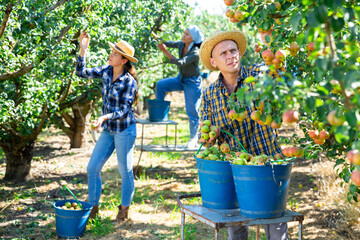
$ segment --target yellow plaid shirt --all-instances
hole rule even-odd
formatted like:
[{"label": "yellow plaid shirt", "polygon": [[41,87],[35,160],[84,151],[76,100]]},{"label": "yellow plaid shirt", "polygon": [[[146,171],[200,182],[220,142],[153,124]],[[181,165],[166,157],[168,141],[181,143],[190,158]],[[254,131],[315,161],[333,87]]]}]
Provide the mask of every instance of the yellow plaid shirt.
[{"label": "yellow plaid shirt", "polygon": [[[200,111],[201,120],[210,120],[212,124],[234,135],[242,144],[247,151],[252,154],[255,155],[265,154],[269,156],[272,156],[281,151],[277,141],[277,132],[269,126],[263,126],[252,120],[250,117],[251,112],[255,110],[255,108],[245,107],[248,116],[241,122],[229,118],[227,113],[231,110],[228,105],[227,102],[230,97],[230,94],[222,81],[223,77],[221,73],[218,79],[213,83],[203,92],[202,103]],[[248,84],[250,92],[253,88],[251,83],[244,83],[244,79],[250,76],[255,76],[261,73],[260,68],[263,64],[255,64],[250,66],[241,66],[239,77],[237,82],[237,86],[234,92]],[[225,133],[221,132],[221,133],[218,139],[220,145],[224,141],[229,144],[231,149],[241,147],[234,138]],[[269,73],[268,74],[273,77],[278,77],[277,72]],[[235,94],[235,102],[242,101],[237,99]]]}]

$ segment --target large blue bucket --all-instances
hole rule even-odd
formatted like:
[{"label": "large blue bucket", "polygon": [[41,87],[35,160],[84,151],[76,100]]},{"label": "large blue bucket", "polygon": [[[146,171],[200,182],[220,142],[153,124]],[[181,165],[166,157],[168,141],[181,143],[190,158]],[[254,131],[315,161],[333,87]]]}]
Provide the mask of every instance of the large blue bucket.
[{"label": "large blue bucket", "polygon": [[56,232],[59,238],[71,239],[76,238],[80,238],[83,234],[85,230],[88,219],[92,208],[91,204],[87,203],[88,202],[79,201],[83,206],[83,210],[66,210],[61,208],[67,202],[76,202],[76,200],[61,200],[54,203],[53,205],[55,209]]},{"label": "large blue bucket", "polygon": [[272,218],[281,217],[284,213],[286,206],[292,166],[292,162],[288,164],[280,165],[268,165],[235,165],[231,164],[237,197],[241,214],[246,217],[257,218]]},{"label": "large blue bucket", "polygon": [[147,99],[148,105],[149,120],[153,122],[165,121],[168,120],[168,114],[170,107],[170,101],[161,100],[157,99]]},{"label": "large blue bucket", "polygon": [[197,165],[200,185],[203,206],[208,208],[215,209],[233,209],[238,208],[238,204],[235,189],[231,167],[229,162],[225,161],[216,161],[200,159],[195,157]]}]

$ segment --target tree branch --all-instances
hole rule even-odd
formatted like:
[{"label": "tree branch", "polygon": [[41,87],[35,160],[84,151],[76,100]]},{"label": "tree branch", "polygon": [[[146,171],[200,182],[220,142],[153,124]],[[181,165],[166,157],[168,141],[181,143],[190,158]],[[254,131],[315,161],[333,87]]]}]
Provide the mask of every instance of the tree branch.
[{"label": "tree branch", "polygon": [[154,67],[161,65],[166,63],[166,61],[162,61],[164,62],[157,63],[146,67],[140,69],[140,71],[136,74],[140,75],[144,70]]},{"label": "tree branch", "polygon": [[74,132],[69,129],[69,128],[65,126],[64,122],[63,122],[61,117],[56,114],[54,114],[51,119],[52,119],[52,122],[59,128],[68,136],[70,136],[74,134]]},{"label": "tree branch", "polygon": [[20,134],[13,129],[8,127],[4,124],[0,124],[0,127],[12,135],[17,136],[15,137],[20,137]]},{"label": "tree branch", "polygon": [[74,105],[87,99],[89,93],[100,95],[101,93],[101,89],[95,88],[94,88],[89,91],[91,92],[85,92],[70,101],[62,103],[59,105],[59,109],[60,111],[70,107]]},{"label": "tree branch", "polygon": [[[29,64],[22,68],[17,71],[11,73],[7,73],[0,75],[0,81],[6,80],[22,76],[29,72],[35,67],[39,65],[45,58],[46,60],[46,53],[43,53],[36,61],[36,62]],[[71,28],[71,24],[69,24],[62,29],[59,35],[56,39],[57,44],[61,42],[61,41],[65,35],[69,30]],[[50,52],[50,49],[47,51]]]},{"label": "tree branch", "polygon": [[62,118],[64,118],[66,122],[71,126],[69,127],[74,127],[75,123],[73,118],[67,113],[66,112],[62,112],[61,114]]},{"label": "tree branch", "polygon": [[48,13],[52,11],[66,2],[68,0],[59,0],[59,1],[44,11],[42,15],[44,15],[44,16]]},{"label": "tree branch", "polygon": [[[12,2],[10,2],[6,7],[5,11],[5,15],[1,25],[0,28],[0,40],[3,35],[4,34],[7,23],[10,17],[10,15],[13,9],[13,6],[16,5]],[[20,0],[19,0],[15,3],[17,4]]]}]

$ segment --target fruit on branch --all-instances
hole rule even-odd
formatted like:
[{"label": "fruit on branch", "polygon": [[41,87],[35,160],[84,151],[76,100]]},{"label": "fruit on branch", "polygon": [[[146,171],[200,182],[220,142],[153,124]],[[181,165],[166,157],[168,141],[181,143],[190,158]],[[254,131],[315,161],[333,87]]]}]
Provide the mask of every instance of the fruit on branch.
[{"label": "fruit on branch", "polygon": [[260,53],[262,49],[262,46],[257,43],[255,45],[255,52],[256,52]]},{"label": "fruit on branch", "polygon": [[265,50],[262,52],[262,58],[263,58],[265,62],[269,62],[270,60],[270,62],[274,59],[274,55],[272,51],[269,49]]},{"label": "fruit on branch", "polygon": [[315,49],[314,42],[310,42],[307,46],[307,50],[310,52],[314,51]]},{"label": "fruit on branch", "polygon": [[275,58],[277,58],[280,62],[284,62],[284,61],[286,57],[286,52],[283,50],[277,50],[275,53]]},{"label": "fruit on branch", "polygon": [[241,20],[239,20],[234,17],[230,18],[230,21],[233,23],[237,23]]},{"label": "fruit on branch", "polygon": [[235,0],[224,0],[225,5],[230,6],[232,6],[234,4]]},{"label": "fruit on branch", "polygon": [[325,139],[325,140],[329,138],[330,136],[329,132],[325,130],[321,130],[319,134],[319,138],[324,139]]},{"label": "fruit on branch", "polygon": [[350,161],[351,162],[355,164],[360,166],[360,151],[356,149],[352,150],[351,150],[347,153],[347,157]]},{"label": "fruit on branch", "polygon": [[236,119],[238,122],[242,122],[247,116],[247,112],[243,111],[245,112],[238,113]]},{"label": "fruit on branch", "polygon": [[274,2],[274,4],[276,8],[278,11],[281,10],[281,4],[278,2]]},{"label": "fruit on branch", "polygon": [[235,11],[232,9],[227,9],[225,13],[225,15],[229,18],[233,18],[235,14]]},{"label": "fruit on branch", "polygon": [[309,132],[308,133],[310,138],[314,139],[318,139],[319,137],[319,131],[317,130],[309,130]]},{"label": "fruit on branch", "polygon": [[325,143],[325,139],[319,138],[315,139],[313,139],[314,143],[321,145]]},{"label": "fruit on branch", "polygon": [[297,42],[292,42],[290,45],[289,52],[290,50],[290,55],[292,56],[296,56],[298,54],[299,50],[299,46]]},{"label": "fruit on branch", "polygon": [[360,172],[356,170],[354,170],[351,174],[351,179],[356,186],[360,186]]},{"label": "fruit on branch", "polygon": [[296,147],[292,146],[294,147],[287,147],[282,150],[282,153],[285,155],[283,156],[290,157],[301,157],[305,154],[304,153],[303,149]]},{"label": "fruit on branch", "polygon": [[296,111],[292,110],[288,110],[282,115],[282,119],[284,123],[294,123],[299,121],[299,113]]},{"label": "fruit on branch", "polygon": [[333,126],[339,126],[343,125],[343,124],[345,121],[345,117],[343,115],[339,116],[336,115],[336,111],[334,110],[329,113],[327,117],[327,121]]},{"label": "fruit on branch", "polygon": [[258,110],[254,111],[253,111],[250,116],[251,119],[255,121],[259,121],[261,116],[261,115],[260,111],[256,111]]},{"label": "fruit on branch", "polygon": [[234,110],[230,110],[228,114],[229,118],[233,120],[236,119],[237,115],[236,111]]},{"label": "fruit on branch", "polygon": [[245,19],[245,15],[244,14],[241,10],[237,10],[236,12],[235,10],[234,18],[235,18],[240,21],[244,19]]},{"label": "fruit on branch", "polygon": [[271,122],[271,126],[273,129],[277,129],[281,127],[281,123],[282,122],[278,123],[274,120]]}]

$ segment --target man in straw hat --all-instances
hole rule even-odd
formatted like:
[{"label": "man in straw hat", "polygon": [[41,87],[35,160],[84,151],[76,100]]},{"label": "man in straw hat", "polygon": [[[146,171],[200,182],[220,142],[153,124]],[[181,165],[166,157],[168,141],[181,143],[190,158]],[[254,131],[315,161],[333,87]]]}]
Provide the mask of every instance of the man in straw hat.
[{"label": "man in straw hat", "polygon": [[[252,84],[244,82],[244,79],[250,76],[256,76],[263,72],[259,69],[265,64],[256,64],[249,66],[242,66],[240,61],[246,49],[247,41],[245,35],[241,32],[237,30],[231,31],[217,32],[203,42],[200,49],[200,59],[203,65],[207,68],[214,71],[220,70],[219,78],[204,91],[202,99],[202,105],[200,111],[201,121],[210,120],[212,124],[234,135],[242,144],[247,151],[254,155],[258,155],[265,154],[269,156],[273,156],[277,153],[282,153],[277,141],[277,133],[269,126],[261,125],[251,119],[249,114],[256,109],[245,106],[246,117],[242,122],[231,120],[228,114],[230,109],[227,103],[231,94],[242,88],[248,86],[252,91]],[[267,239],[276,240],[281,240],[288,239],[287,226],[286,222],[285,223],[264,225]],[[228,239],[248,239],[248,227],[232,227],[228,228]],[[233,148],[240,147],[235,139],[221,132],[218,137],[219,143],[226,142]],[[234,96],[234,101],[240,105],[241,100]],[[270,76],[277,77],[277,72],[271,72]],[[213,144],[214,142],[208,142],[205,144]]]}]

